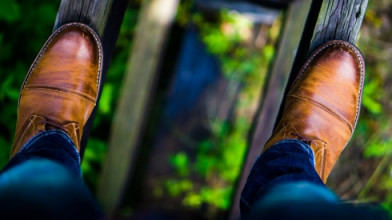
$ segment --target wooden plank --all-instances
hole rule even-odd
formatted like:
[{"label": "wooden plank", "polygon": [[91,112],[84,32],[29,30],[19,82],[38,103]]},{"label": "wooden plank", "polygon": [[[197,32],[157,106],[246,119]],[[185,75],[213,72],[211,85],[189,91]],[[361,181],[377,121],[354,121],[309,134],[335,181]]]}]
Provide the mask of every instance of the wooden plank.
[{"label": "wooden plank", "polygon": [[[288,91],[297,73],[305,61],[311,51],[327,41],[338,39],[347,41],[355,44],[366,9],[368,0],[330,0],[326,1],[313,1],[309,12],[305,27],[294,29],[292,33],[288,35],[289,38],[295,35],[298,30],[304,30],[299,44],[298,51],[295,58],[283,97],[281,84],[274,82],[275,74],[283,74],[273,70],[271,81],[266,92],[266,94],[249,149],[249,153],[244,166],[243,175],[240,181],[239,190],[236,195],[235,202],[239,202],[239,196],[250,170],[251,166],[261,152],[264,145],[272,133],[273,128],[272,124],[275,117],[279,120],[282,110],[282,105],[278,108],[280,99],[284,104],[284,98]],[[298,20],[298,16],[306,12],[303,8],[299,8],[293,11],[293,16],[294,25]],[[232,212],[231,219],[238,218],[239,214],[238,210]],[[283,61],[279,59],[280,52],[287,53],[287,51],[280,51],[275,65],[280,65]],[[274,91],[274,86],[276,86],[279,96],[275,96]],[[301,3],[299,1],[292,4],[291,9],[297,4]],[[235,204],[233,209],[239,209],[238,204]],[[281,48],[285,48],[283,39]],[[278,109],[280,109],[279,114],[276,116]],[[290,72],[289,68],[284,71]],[[305,11],[298,12],[302,9]],[[287,22],[291,22],[289,18]]]},{"label": "wooden plank", "polygon": [[336,0],[334,1],[323,1],[317,21],[310,47],[309,51],[312,51],[326,42],[332,40],[344,40],[349,42],[355,44],[357,39],[365,12],[368,4],[368,0]]},{"label": "wooden plank", "polygon": [[75,1],[69,0],[62,0],[60,4],[59,10],[56,19],[55,29],[64,24],[77,21],[88,25],[95,29],[100,36],[102,36],[106,25],[107,20],[110,10],[108,10],[113,2],[113,0],[96,1],[92,0]]},{"label": "wooden plank", "polygon": [[249,147],[247,156],[239,183],[237,188],[230,215],[230,219],[239,219],[240,214],[239,205],[241,192],[251,168],[256,159],[261,152],[263,146],[271,134],[283,95],[285,86],[287,82],[289,75],[301,37],[301,30],[303,30],[311,2],[307,0],[298,0],[289,6],[284,26],[284,30],[278,50],[277,56],[273,66],[267,88],[264,92],[264,97],[261,110],[259,113]]},{"label": "wooden plank", "polygon": [[[62,0],[59,7],[53,31],[64,24],[74,22],[80,22],[88,25],[98,32],[98,34],[101,38],[104,52],[103,73],[101,83],[101,88],[105,78],[107,70],[109,66],[114,47],[117,39],[124,14],[128,4],[128,1],[118,0],[102,0],[98,1],[94,0],[79,0],[75,1],[71,0]],[[83,136],[81,142],[81,154],[83,154],[92,125],[96,110],[95,107],[92,113],[84,128]],[[102,88],[99,90],[102,91]]]},{"label": "wooden plank", "polygon": [[111,215],[115,214],[119,206],[129,178],[132,174],[135,161],[138,155],[138,144],[143,129],[145,118],[149,111],[148,106],[150,97],[154,88],[154,82],[157,77],[157,70],[164,46],[165,40],[178,6],[178,0],[147,0],[143,2],[139,16],[138,23],[130,58],[129,57],[128,66],[122,88],[121,94],[114,118],[109,144],[109,151],[104,166],[102,177],[98,189],[98,197],[107,213]]}]

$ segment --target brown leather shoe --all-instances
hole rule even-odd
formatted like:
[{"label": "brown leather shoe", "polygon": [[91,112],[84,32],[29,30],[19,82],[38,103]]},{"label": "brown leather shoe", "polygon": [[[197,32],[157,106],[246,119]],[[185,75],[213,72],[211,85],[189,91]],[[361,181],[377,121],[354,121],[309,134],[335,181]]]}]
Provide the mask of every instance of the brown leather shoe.
[{"label": "brown leather shoe", "polygon": [[347,42],[335,40],[326,43],[316,50],[310,57],[302,68],[287,95],[282,116],[272,136],[264,147],[263,152],[279,141],[287,139],[298,139],[310,144],[315,156],[315,168],[321,179],[325,182],[340,154],[347,144],[351,137],[357,122],[359,114],[365,73],[364,60],[359,50],[354,46]]},{"label": "brown leather shoe", "polygon": [[83,128],[91,113],[96,103],[101,78],[103,55],[102,47],[99,37],[92,29],[85,25],[77,23],[70,23],[59,28],[52,34],[39,53],[27,74],[20,92],[16,130],[14,141],[11,152],[11,158],[17,153],[28,140],[40,132],[50,129],[59,129],[65,131],[72,139],[78,151],[80,150],[80,140],[83,132]]}]

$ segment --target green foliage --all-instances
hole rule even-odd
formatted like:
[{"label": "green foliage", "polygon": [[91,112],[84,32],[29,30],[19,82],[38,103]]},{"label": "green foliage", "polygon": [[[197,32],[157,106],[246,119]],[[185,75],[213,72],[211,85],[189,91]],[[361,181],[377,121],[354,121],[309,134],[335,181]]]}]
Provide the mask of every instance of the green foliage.
[{"label": "green foliage", "polygon": [[392,194],[387,194],[387,196],[384,202],[381,203],[382,208],[388,212],[389,216],[392,216]]},{"label": "green foliage", "polygon": [[10,152],[10,148],[7,146],[11,146],[11,143],[8,141],[2,136],[0,136],[0,146],[2,146],[2,151],[0,155],[0,167],[4,167],[6,164],[9,158]]},{"label": "green foliage", "polygon": [[392,123],[392,119],[390,115],[391,110],[391,76],[390,71],[392,67],[390,61],[392,56],[389,50],[390,35],[392,31],[392,26],[384,21],[390,21],[392,17],[387,9],[392,7],[392,1],[369,1],[361,31],[361,35],[358,42],[366,61],[366,78],[362,100],[362,109],[360,119],[351,142],[356,144],[363,149],[363,155],[367,160],[379,162],[378,164],[377,171],[370,175],[370,181],[365,180],[363,190],[359,193],[361,200],[365,200],[381,202],[384,208],[392,214],[392,193],[391,189],[392,183],[392,164],[385,164],[385,161],[389,161],[392,155],[392,140],[391,135]]},{"label": "green foliage", "polygon": [[[51,33],[55,19],[58,6],[60,1],[46,0],[22,0],[18,1],[14,0],[2,0],[0,3],[0,45],[1,49],[0,56],[0,106],[1,104],[0,113],[0,146],[0,169],[9,161],[10,149],[15,131],[17,103],[20,87],[29,68],[36,55],[47,38]],[[34,20],[34,25],[31,24]]]},{"label": "green foliage", "polygon": [[[190,13],[191,6],[190,1],[183,1],[176,18],[180,24],[185,25],[187,19],[199,29],[199,36],[208,51],[218,59],[224,76],[229,83],[238,83],[242,85],[239,96],[235,105],[235,118],[228,120],[223,120],[216,118],[209,119],[210,137],[199,141],[196,145],[196,155],[187,153],[183,151],[175,153],[169,157],[169,162],[176,171],[176,175],[166,181],[163,188],[169,196],[181,199],[183,205],[198,209],[202,204],[207,204],[217,209],[229,209],[234,185],[240,173],[247,146],[247,138],[253,118],[252,107],[257,104],[268,66],[275,54],[274,40],[278,37],[275,30],[279,30],[280,24],[276,23],[267,37],[274,38],[261,48],[255,47],[252,39],[254,27],[250,21],[237,13],[223,10],[215,20],[209,20],[200,13]],[[162,190],[156,190],[156,196],[160,197],[164,195]],[[190,179],[194,181],[192,185],[188,185],[183,182],[187,183]]]},{"label": "green foliage", "polygon": [[111,106],[113,99],[113,90],[114,88],[112,83],[105,83],[100,99],[100,102],[98,108],[101,113],[106,115],[111,113],[112,111],[112,106]]},{"label": "green foliage", "polygon": [[379,82],[374,80],[371,81],[365,84],[363,94],[362,101],[362,105],[370,111],[371,113],[376,115],[381,113],[382,111],[382,107],[380,101],[382,92],[381,89],[382,88]]},{"label": "green foliage", "polygon": [[[0,168],[4,167],[8,160],[15,130],[17,103],[20,87],[28,70],[36,55],[52,31],[56,16],[60,0],[2,0],[0,3],[0,40],[1,51],[0,56],[0,106],[0,127],[1,131],[0,138]],[[105,85],[103,89],[94,123],[92,134],[87,146],[82,164],[82,171],[85,179],[90,188],[95,189],[99,176],[103,160],[107,150],[107,144],[109,129],[120,90],[123,76],[125,71],[138,11],[134,9],[128,9],[125,15],[109,70],[108,71]]]},{"label": "green foliage", "polygon": [[183,152],[179,152],[174,155],[172,155],[169,159],[171,165],[176,168],[177,174],[180,176],[187,176],[189,173],[189,160],[187,155]]},{"label": "green foliage", "polygon": [[376,139],[369,143],[366,147],[364,152],[364,156],[367,157],[380,157],[390,155],[392,154],[392,147],[391,149],[392,143],[392,139],[390,138],[389,138],[385,140]]},{"label": "green foliage", "polygon": [[0,20],[3,20],[7,22],[8,23],[12,23],[18,20],[21,14],[20,11],[20,7],[18,3],[14,0],[2,0],[0,4]]},{"label": "green foliage", "polygon": [[193,189],[193,183],[190,181],[186,179],[182,180],[176,180],[168,179],[166,182],[166,187],[168,191],[170,196],[177,196],[186,191]]},{"label": "green foliage", "polygon": [[192,192],[186,195],[184,199],[183,198],[183,203],[185,206],[196,207],[200,207],[201,204],[206,203],[211,204],[218,208],[226,210],[226,209],[230,208],[230,197],[232,192],[232,188],[230,187],[222,188],[218,188],[202,187],[198,193]]},{"label": "green foliage", "polygon": [[96,189],[98,181],[97,181],[99,177],[99,172],[96,172],[102,169],[102,162],[104,161],[106,154],[107,149],[106,142],[103,141],[94,137],[90,137],[86,148],[84,153],[83,162],[81,166],[83,173],[84,180],[87,182],[91,189]]}]

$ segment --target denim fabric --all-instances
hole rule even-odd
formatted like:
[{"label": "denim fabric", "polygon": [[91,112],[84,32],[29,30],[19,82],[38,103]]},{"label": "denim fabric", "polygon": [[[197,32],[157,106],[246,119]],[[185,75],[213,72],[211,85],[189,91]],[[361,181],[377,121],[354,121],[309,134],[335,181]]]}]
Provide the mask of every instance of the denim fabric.
[{"label": "denim fabric", "polygon": [[20,152],[15,155],[10,161],[0,175],[0,219],[103,219],[103,214],[98,204],[81,179],[80,162],[79,154],[76,150],[71,140],[66,133],[58,130],[52,130],[41,133],[30,140],[24,145]]},{"label": "denim fabric", "polygon": [[307,144],[297,140],[285,140],[276,144],[260,155],[253,166],[241,195],[241,199],[240,203],[241,213],[245,214],[249,212],[249,210],[253,203],[261,198],[268,188],[268,186],[273,186],[282,182],[307,181],[325,188],[324,184],[314,169],[314,157],[313,152]]},{"label": "denim fabric", "polygon": [[3,173],[10,168],[15,166],[19,164],[34,158],[48,158],[51,160],[63,165],[63,166],[68,168],[71,172],[77,176],[81,177],[80,156],[75,147],[70,137],[64,132],[60,130],[47,130],[49,131],[42,132],[30,139],[22,148],[8,163],[2,171]]},{"label": "denim fabric", "polygon": [[275,144],[259,156],[252,168],[242,192],[240,204],[241,214],[244,219],[388,219],[387,215],[377,207],[363,206],[355,206],[352,204],[343,204],[336,195],[325,186],[315,170],[314,165],[314,155],[309,145],[297,140],[285,140]]}]

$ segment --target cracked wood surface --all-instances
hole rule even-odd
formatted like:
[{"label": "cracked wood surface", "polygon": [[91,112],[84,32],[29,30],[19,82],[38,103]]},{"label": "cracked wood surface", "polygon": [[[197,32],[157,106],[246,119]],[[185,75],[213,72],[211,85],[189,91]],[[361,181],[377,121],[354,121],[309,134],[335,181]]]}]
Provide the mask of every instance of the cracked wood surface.
[{"label": "cracked wood surface", "polygon": [[322,44],[330,40],[343,40],[355,44],[357,39],[368,2],[368,0],[344,0],[332,1],[323,1],[314,31],[310,49],[309,51],[312,51]]}]

